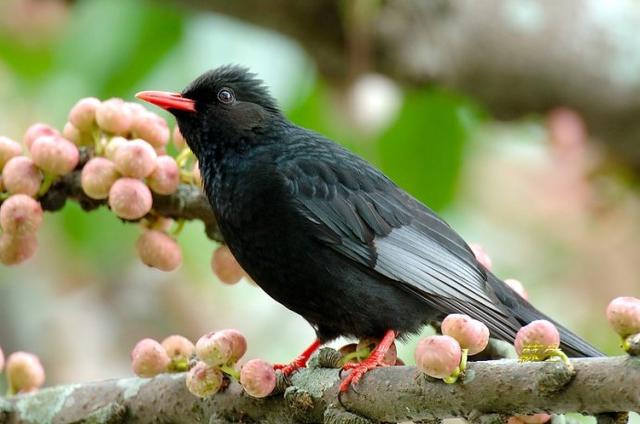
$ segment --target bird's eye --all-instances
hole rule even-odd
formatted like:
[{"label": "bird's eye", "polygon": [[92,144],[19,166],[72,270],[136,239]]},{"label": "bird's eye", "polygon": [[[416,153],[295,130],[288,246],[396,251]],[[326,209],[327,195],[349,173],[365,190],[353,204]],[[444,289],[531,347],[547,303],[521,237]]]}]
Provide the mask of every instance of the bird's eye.
[{"label": "bird's eye", "polygon": [[221,103],[228,104],[232,103],[235,99],[235,97],[231,89],[227,88],[223,88],[218,92],[217,97],[218,99]]}]

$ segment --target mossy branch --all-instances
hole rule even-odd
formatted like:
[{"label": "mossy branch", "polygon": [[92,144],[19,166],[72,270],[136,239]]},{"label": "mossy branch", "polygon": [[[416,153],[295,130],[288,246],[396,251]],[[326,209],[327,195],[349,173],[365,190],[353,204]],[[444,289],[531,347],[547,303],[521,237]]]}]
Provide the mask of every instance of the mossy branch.
[{"label": "mossy branch", "polygon": [[450,385],[424,376],[412,367],[390,367],[377,369],[367,374],[356,388],[342,397],[342,407],[338,399],[339,373],[337,369],[321,368],[300,370],[291,377],[292,385],[282,393],[263,399],[254,399],[245,394],[237,383],[232,383],[225,391],[205,399],[198,399],[186,390],[183,374],[165,374],[152,379],[135,378],[53,387],[37,392],[0,400],[0,423],[147,423],[166,422],[195,423],[267,422],[272,423],[301,423],[392,422],[430,420],[456,416],[484,422],[488,416],[502,421],[509,415],[528,414],[545,411],[559,414],[576,411],[601,417],[614,416],[617,411],[640,411],[640,358],[625,357],[572,359],[576,374],[568,373],[563,362],[520,363],[514,360],[472,362],[463,381]]}]

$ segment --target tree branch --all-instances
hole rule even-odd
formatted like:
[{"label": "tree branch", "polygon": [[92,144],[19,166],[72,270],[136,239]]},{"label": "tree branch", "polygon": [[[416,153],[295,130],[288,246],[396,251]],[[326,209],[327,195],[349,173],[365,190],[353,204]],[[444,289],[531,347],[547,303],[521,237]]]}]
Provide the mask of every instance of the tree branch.
[{"label": "tree branch", "polygon": [[424,376],[412,367],[391,367],[377,369],[367,374],[356,388],[341,398],[350,415],[339,404],[337,394],[339,378],[337,369],[318,368],[301,370],[291,377],[292,383],[284,392],[265,399],[255,399],[245,395],[238,383],[232,383],[225,391],[207,399],[197,399],[186,390],[183,374],[164,374],[152,379],[126,379],[53,387],[38,392],[0,400],[0,423],[78,423],[83,422],[116,423],[127,422],[146,423],[167,422],[193,423],[264,422],[291,423],[329,423],[352,422],[356,413],[361,423],[413,421],[459,416],[478,421],[485,414],[504,416],[546,411],[555,413],[578,412],[595,415],[623,411],[640,411],[640,358],[626,357],[574,359],[575,375],[571,374],[562,362],[519,363],[513,360],[474,362],[470,364],[464,382],[451,385]]},{"label": "tree branch", "polygon": [[[193,185],[181,184],[176,192],[171,195],[160,195],[153,192],[153,208],[151,213],[174,219],[200,220],[204,223],[207,236],[212,239],[218,241],[223,240],[218,228],[217,222],[207,199],[202,190]],[[86,212],[107,204],[107,200],[96,200],[89,197],[85,194],[81,186],[81,169],[88,160],[91,152],[86,149],[81,149],[81,161],[76,170],[64,176],[51,186],[47,192],[39,199],[44,210],[51,211],[56,211],[62,208],[68,199],[78,202]]]},{"label": "tree branch", "polygon": [[180,3],[225,14],[276,30],[296,39],[315,60],[320,71],[330,81],[341,84],[366,71],[382,72],[403,83],[418,85],[440,84],[477,99],[498,118],[511,119],[547,111],[556,106],[569,106],[582,114],[592,134],[620,161],[628,164],[640,174],[640,119],[640,40],[635,29],[640,28],[640,12],[634,2],[603,3],[599,0],[545,0],[533,2],[454,0],[390,0],[382,2],[322,0],[314,3],[302,0],[268,2],[257,1],[231,2],[224,0],[185,0]]}]

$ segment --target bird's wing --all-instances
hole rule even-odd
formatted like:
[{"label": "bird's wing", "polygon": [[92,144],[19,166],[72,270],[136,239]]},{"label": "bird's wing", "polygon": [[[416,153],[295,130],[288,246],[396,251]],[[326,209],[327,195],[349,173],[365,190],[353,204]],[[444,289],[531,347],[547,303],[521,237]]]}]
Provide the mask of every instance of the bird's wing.
[{"label": "bird's wing", "polygon": [[432,211],[398,187],[380,172],[363,160],[338,147],[329,153],[325,150],[313,158],[290,158],[279,166],[290,195],[302,215],[309,221],[312,235],[336,251],[368,268],[371,273],[381,275],[397,282],[404,288],[424,298],[427,303],[444,313],[456,311],[467,314],[483,321],[495,331],[507,330],[501,336],[509,338],[519,326],[499,304],[487,282],[486,270],[479,265],[470,249],[458,234]]}]

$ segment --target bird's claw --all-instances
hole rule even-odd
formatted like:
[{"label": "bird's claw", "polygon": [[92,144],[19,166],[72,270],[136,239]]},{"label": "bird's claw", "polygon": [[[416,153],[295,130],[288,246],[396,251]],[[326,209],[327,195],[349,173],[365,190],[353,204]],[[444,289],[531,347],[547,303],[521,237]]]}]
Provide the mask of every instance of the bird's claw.
[{"label": "bird's claw", "polygon": [[373,369],[380,367],[389,366],[382,362],[383,356],[378,357],[378,355],[373,355],[361,363],[353,363],[353,362],[345,364],[342,370],[351,370],[351,373],[341,382],[339,390],[342,393],[348,391],[351,386],[356,385],[367,372]]},{"label": "bird's claw", "polygon": [[298,357],[288,364],[276,364],[273,366],[274,370],[281,370],[284,376],[289,376],[294,372],[301,368],[306,368],[306,362],[304,358]]}]

